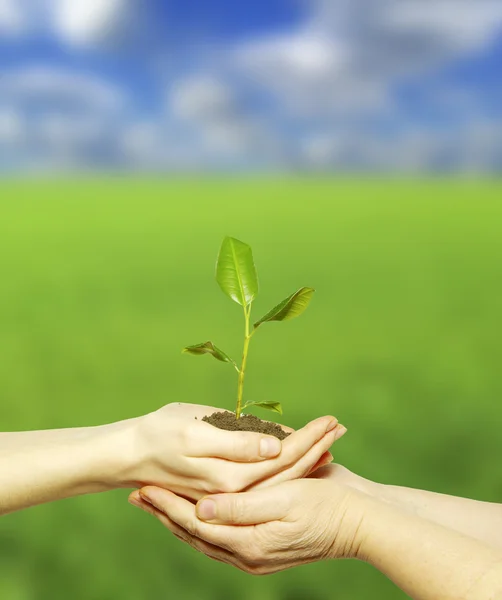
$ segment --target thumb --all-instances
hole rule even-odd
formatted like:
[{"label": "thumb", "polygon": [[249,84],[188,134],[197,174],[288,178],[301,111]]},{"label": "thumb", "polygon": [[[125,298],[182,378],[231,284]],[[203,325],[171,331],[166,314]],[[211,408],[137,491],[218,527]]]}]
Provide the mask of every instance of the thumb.
[{"label": "thumb", "polygon": [[283,519],[290,511],[292,494],[288,492],[289,482],[263,490],[231,494],[219,494],[205,497],[199,501],[196,507],[196,514],[200,520],[216,524],[239,525],[253,525]]}]

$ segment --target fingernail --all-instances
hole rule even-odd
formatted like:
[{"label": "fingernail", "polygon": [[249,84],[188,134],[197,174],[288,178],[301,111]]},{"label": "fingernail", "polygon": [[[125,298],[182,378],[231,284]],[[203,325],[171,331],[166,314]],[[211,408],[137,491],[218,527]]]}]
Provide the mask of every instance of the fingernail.
[{"label": "fingernail", "polygon": [[128,501],[130,504],[139,508],[141,508],[141,503],[135,498],[129,498]]},{"label": "fingernail", "polygon": [[198,503],[196,509],[197,515],[200,519],[205,521],[212,520],[216,517],[216,503],[212,500],[208,499],[204,499]]},{"label": "fingernail", "polygon": [[345,426],[341,425],[339,425],[339,426],[335,433],[335,437],[334,439],[335,441],[339,439],[347,432],[347,428]]},{"label": "fingernail", "polygon": [[260,441],[260,456],[266,458],[274,457],[278,455],[281,451],[281,442],[277,438],[273,437],[263,437]]},{"label": "fingernail", "polygon": [[329,432],[335,429],[335,428],[338,424],[338,420],[335,418],[333,418],[328,424],[326,430],[326,432]]}]

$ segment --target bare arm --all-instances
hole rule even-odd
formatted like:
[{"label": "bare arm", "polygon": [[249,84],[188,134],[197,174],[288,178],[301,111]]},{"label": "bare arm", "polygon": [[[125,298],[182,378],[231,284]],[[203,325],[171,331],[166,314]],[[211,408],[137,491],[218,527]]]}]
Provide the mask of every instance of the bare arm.
[{"label": "bare arm", "polygon": [[415,600],[434,600],[440,598],[444,600],[498,600],[502,598],[502,552],[477,540],[388,504],[373,500],[364,519],[368,523],[360,550],[362,558],[374,566],[388,577]]},{"label": "bare arm", "polygon": [[82,494],[104,491],[117,487],[121,476],[125,470],[127,462],[126,453],[121,458],[121,453],[112,450],[126,443],[127,427],[125,423],[93,428],[71,429],[32,432],[0,433],[0,515],[38,504]]},{"label": "bare arm", "polygon": [[484,502],[462,498],[416,489],[375,483],[357,476],[340,465],[330,465],[316,472],[315,477],[326,477],[345,482],[350,485],[381,501],[405,510],[419,517],[459,532],[502,550],[502,504]]},{"label": "bare arm", "polygon": [[502,550],[502,505],[498,504],[467,499],[415,489],[394,486],[378,485],[377,497],[385,501],[403,508],[423,518],[454,530]]}]

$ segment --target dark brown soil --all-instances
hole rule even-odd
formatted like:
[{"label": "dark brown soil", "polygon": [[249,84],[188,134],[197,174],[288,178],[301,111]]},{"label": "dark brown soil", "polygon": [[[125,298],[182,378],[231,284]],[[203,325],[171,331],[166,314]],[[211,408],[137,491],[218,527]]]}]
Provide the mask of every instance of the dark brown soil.
[{"label": "dark brown soil", "polygon": [[216,412],[201,419],[220,429],[230,431],[249,431],[271,435],[283,440],[291,434],[284,431],[278,424],[267,421],[264,421],[253,415],[242,415],[240,419],[236,419],[235,414],[227,411],[225,412]]}]

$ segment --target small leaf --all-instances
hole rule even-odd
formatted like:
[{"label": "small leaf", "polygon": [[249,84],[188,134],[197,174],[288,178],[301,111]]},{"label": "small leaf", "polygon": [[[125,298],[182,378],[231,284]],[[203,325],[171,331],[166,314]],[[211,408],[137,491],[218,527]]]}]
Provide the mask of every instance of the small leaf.
[{"label": "small leaf", "polygon": [[262,408],[275,412],[282,415],[283,413],[281,403],[273,401],[266,401],[262,402],[250,402],[245,405],[242,410],[243,412],[247,408],[252,406],[256,406]]},{"label": "small leaf", "polygon": [[231,363],[235,365],[235,362],[225,353],[214,345],[211,341],[207,341],[207,342],[191,346],[185,347],[182,351],[182,353],[187,353],[193,355],[197,355],[210,354],[219,361]]},{"label": "small leaf", "polygon": [[234,301],[245,307],[251,303],[258,293],[258,280],[256,271],[250,246],[234,238],[226,237],[223,241],[218,257],[216,269],[216,279],[223,292]]},{"label": "small leaf", "polygon": [[286,299],[284,300],[275,307],[261,319],[254,324],[255,329],[265,322],[289,320],[299,316],[305,311],[309,304],[315,291],[313,288],[303,287]]}]

